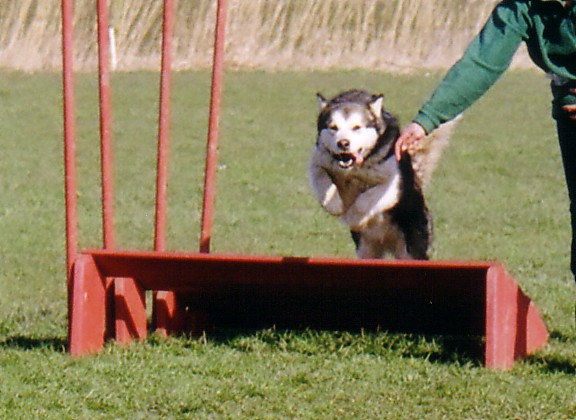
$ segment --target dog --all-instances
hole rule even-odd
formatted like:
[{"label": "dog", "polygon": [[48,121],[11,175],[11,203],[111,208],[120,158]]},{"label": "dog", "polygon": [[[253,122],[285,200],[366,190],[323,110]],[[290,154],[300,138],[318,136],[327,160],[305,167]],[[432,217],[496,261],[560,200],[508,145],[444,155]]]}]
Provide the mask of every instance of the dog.
[{"label": "dog", "polygon": [[400,130],[397,118],[384,108],[384,95],[374,95],[362,90],[348,90],[328,100],[322,94],[317,94],[319,110],[317,120],[317,136],[309,164],[309,177],[313,192],[323,208],[330,214],[339,217],[349,228],[356,247],[356,255],[362,259],[377,259],[386,258],[427,260],[432,239],[432,218],[426,204],[423,192],[424,184],[430,180],[431,173],[448,141],[454,123],[447,123],[418,143],[418,147],[403,153],[400,162],[396,159],[394,149]]}]

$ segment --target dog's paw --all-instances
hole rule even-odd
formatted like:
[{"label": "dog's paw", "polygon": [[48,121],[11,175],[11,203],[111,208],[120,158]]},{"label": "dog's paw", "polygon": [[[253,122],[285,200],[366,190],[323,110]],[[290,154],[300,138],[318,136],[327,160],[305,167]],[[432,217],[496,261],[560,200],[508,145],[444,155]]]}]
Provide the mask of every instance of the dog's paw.
[{"label": "dog's paw", "polygon": [[352,207],[345,214],[341,216],[341,220],[353,231],[359,231],[363,229],[367,224],[371,216],[359,211],[356,208]]},{"label": "dog's paw", "polygon": [[376,208],[373,202],[372,202],[370,193],[363,193],[345,213],[342,217],[342,220],[353,230],[360,230],[365,227],[374,214]]},{"label": "dog's paw", "polygon": [[335,199],[332,199],[326,202],[322,202],[322,207],[329,213],[334,216],[341,216],[344,211],[342,200],[339,198]]},{"label": "dog's paw", "polygon": [[332,215],[336,216],[340,216],[344,211],[344,205],[335,185],[333,185],[327,189],[321,201],[321,205],[326,211]]}]

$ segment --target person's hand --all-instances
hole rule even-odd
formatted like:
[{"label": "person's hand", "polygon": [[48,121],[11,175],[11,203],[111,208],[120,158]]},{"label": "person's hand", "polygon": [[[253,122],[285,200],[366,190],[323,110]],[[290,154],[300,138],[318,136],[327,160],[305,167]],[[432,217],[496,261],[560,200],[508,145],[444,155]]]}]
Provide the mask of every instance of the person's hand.
[{"label": "person's hand", "polygon": [[[567,112],[568,114],[568,116],[571,120],[576,121],[576,104],[571,104],[573,105],[567,105],[563,106],[563,110]],[[570,91],[572,94],[576,94],[576,89],[570,89]]]},{"label": "person's hand", "polygon": [[395,145],[395,154],[398,161],[402,160],[401,159],[402,153],[408,151],[412,147],[419,141],[426,136],[424,129],[418,123],[412,122],[403,129]]}]

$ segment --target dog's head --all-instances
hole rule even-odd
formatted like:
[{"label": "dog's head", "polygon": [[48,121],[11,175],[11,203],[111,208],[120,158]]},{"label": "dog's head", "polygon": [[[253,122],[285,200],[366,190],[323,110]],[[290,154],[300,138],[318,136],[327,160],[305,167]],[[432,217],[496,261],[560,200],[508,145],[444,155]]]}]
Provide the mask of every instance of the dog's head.
[{"label": "dog's head", "polygon": [[338,95],[330,100],[326,100],[321,94],[317,94],[319,107],[317,144],[327,149],[338,162],[340,167],[344,169],[349,169],[355,166],[361,166],[366,158],[383,144],[380,144],[388,126],[392,124],[397,125],[396,120],[383,109],[383,95],[372,95],[360,90],[351,90]]}]

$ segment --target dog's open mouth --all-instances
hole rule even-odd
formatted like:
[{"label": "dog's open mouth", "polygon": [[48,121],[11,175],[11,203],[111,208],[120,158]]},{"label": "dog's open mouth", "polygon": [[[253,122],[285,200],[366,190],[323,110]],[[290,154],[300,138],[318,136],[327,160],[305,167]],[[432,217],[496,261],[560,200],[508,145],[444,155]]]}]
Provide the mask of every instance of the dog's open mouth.
[{"label": "dog's open mouth", "polygon": [[351,153],[341,153],[339,154],[335,154],[334,157],[338,162],[340,167],[345,168],[349,168],[353,166],[356,162],[356,160],[357,160],[355,155]]}]

